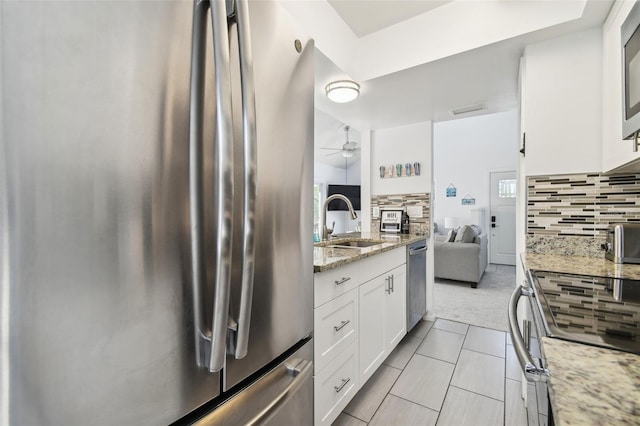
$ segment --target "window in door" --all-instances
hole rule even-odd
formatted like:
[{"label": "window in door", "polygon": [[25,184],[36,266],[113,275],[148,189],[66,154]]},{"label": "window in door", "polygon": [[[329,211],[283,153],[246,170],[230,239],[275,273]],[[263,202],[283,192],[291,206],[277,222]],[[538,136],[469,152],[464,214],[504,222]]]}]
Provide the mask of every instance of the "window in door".
[{"label": "window in door", "polygon": [[502,179],[498,181],[498,198],[516,198],[516,179]]}]

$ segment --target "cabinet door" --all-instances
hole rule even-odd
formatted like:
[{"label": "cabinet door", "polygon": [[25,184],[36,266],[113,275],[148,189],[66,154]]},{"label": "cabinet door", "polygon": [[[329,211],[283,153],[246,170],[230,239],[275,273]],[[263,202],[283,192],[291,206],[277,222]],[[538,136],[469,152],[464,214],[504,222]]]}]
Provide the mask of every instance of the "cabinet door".
[{"label": "cabinet door", "polygon": [[384,324],[384,332],[386,355],[390,354],[406,333],[406,265],[403,264],[390,272],[392,285],[390,294],[385,293]]},{"label": "cabinet door", "polygon": [[359,365],[360,373],[360,383],[363,385],[383,361],[386,354],[386,343],[384,335],[385,320],[384,317],[384,311],[390,286],[389,273],[386,273],[360,286],[359,291],[359,323],[360,331],[359,335],[360,349],[360,361]]},{"label": "cabinet door", "polygon": [[640,158],[640,152],[633,152],[633,143],[622,139],[622,62],[622,51],[621,26],[633,7],[635,2],[627,2],[619,1],[614,3],[604,24],[602,37],[603,43],[603,88],[602,155],[603,171],[608,171]]}]

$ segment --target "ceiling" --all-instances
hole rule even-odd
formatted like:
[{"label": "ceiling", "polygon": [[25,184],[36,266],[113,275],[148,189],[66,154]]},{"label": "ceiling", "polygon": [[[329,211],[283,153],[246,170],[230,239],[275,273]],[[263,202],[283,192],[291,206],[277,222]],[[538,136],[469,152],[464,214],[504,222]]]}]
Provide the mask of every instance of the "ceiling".
[{"label": "ceiling", "polygon": [[[436,122],[498,112],[516,108],[518,103],[518,68],[524,49],[527,45],[569,33],[601,25],[610,9],[613,0],[566,0],[581,6],[573,9],[580,12],[578,19],[569,19],[565,22],[481,46],[464,50],[411,66],[405,67],[396,62],[397,71],[384,73],[372,78],[360,80],[361,96],[349,104],[336,104],[326,98],[324,88],[329,81],[353,77],[336,64],[346,60],[326,43],[326,34],[318,34],[315,71],[316,141],[316,160],[337,167],[345,167],[338,155],[325,157],[319,147],[341,147],[345,140],[341,126],[348,123],[355,130],[388,128],[426,121]],[[340,25],[345,26],[351,34],[366,34],[367,42],[391,30],[397,33],[417,19],[435,13],[443,13],[446,8],[463,7],[480,2],[504,5],[506,0],[480,0],[476,2],[454,1],[450,2],[381,0],[313,0],[313,4],[328,3],[339,22],[332,21],[336,33],[341,33]],[[483,102],[487,109],[458,116],[452,116],[449,110]],[[381,55],[376,63],[394,62],[395,55]],[[313,31],[322,31],[311,28],[311,36],[315,38]],[[447,44],[446,36],[440,44]],[[413,19],[410,14],[421,14]],[[413,53],[407,49],[406,55]],[[538,2],[544,5],[550,2]]]},{"label": "ceiling", "polygon": [[[343,157],[340,150],[346,141],[345,127],[347,123],[342,122],[316,108],[314,116],[315,124],[315,144],[314,157],[316,161],[334,167],[341,168],[345,168],[359,161],[360,161],[360,151],[356,152],[352,157],[347,158]],[[349,136],[349,141],[357,144],[357,148],[361,148],[361,133],[350,125]]]},{"label": "ceiling", "polygon": [[414,0],[377,1],[371,0],[328,0],[329,3],[336,11],[357,37],[362,37],[401,22],[418,15],[429,11],[445,4],[453,0],[424,0],[420,1]]}]

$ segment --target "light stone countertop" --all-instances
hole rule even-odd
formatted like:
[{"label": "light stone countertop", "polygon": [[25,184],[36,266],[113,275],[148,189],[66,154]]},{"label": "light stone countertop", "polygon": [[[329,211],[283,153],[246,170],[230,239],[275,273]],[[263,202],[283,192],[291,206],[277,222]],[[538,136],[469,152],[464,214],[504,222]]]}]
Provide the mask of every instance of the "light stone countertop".
[{"label": "light stone countertop", "polygon": [[[640,424],[640,355],[547,337],[542,337],[542,345],[550,374],[549,385],[550,399],[554,416],[554,420],[557,425],[636,425]],[[640,265],[626,264],[616,264],[604,258],[600,258],[524,253],[521,257],[524,267],[531,270],[621,278],[640,279]]]},{"label": "light stone countertop", "polygon": [[550,399],[556,425],[640,425],[640,356],[624,352],[569,342],[560,339],[543,337],[542,342],[547,362],[547,367],[551,374],[549,382]]},{"label": "light stone countertop", "polygon": [[[314,244],[314,273],[321,272],[342,266],[381,253],[425,239],[430,238],[426,235],[400,234],[389,234],[369,232],[362,232],[360,236],[336,238],[323,242]],[[329,245],[337,245],[353,239],[365,241],[380,241],[380,243],[369,247],[357,248],[340,248],[326,247]]]}]

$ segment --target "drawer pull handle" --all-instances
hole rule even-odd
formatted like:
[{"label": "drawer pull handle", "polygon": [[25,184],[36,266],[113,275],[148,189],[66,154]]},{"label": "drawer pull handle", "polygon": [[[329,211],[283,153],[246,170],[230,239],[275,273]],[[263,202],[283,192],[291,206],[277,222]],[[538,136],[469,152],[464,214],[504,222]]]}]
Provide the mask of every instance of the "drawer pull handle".
[{"label": "drawer pull handle", "polygon": [[340,285],[350,280],[352,278],[348,277],[343,277],[339,280],[334,281],[336,285]]},{"label": "drawer pull handle", "polygon": [[339,326],[334,326],[334,329],[336,332],[340,330],[346,326],[346,325],[350,323],[350,320],[346,320],[346,321],[343,320]]},{"label": "drawer pull handle", "polygon": [[339,386],[335,386],[334,388],[337,394],[338,393],[346,386],[346,385],[350,380],[350,378],[346,378],[348,379],[342,379],[342,381],[340,385]]}]

